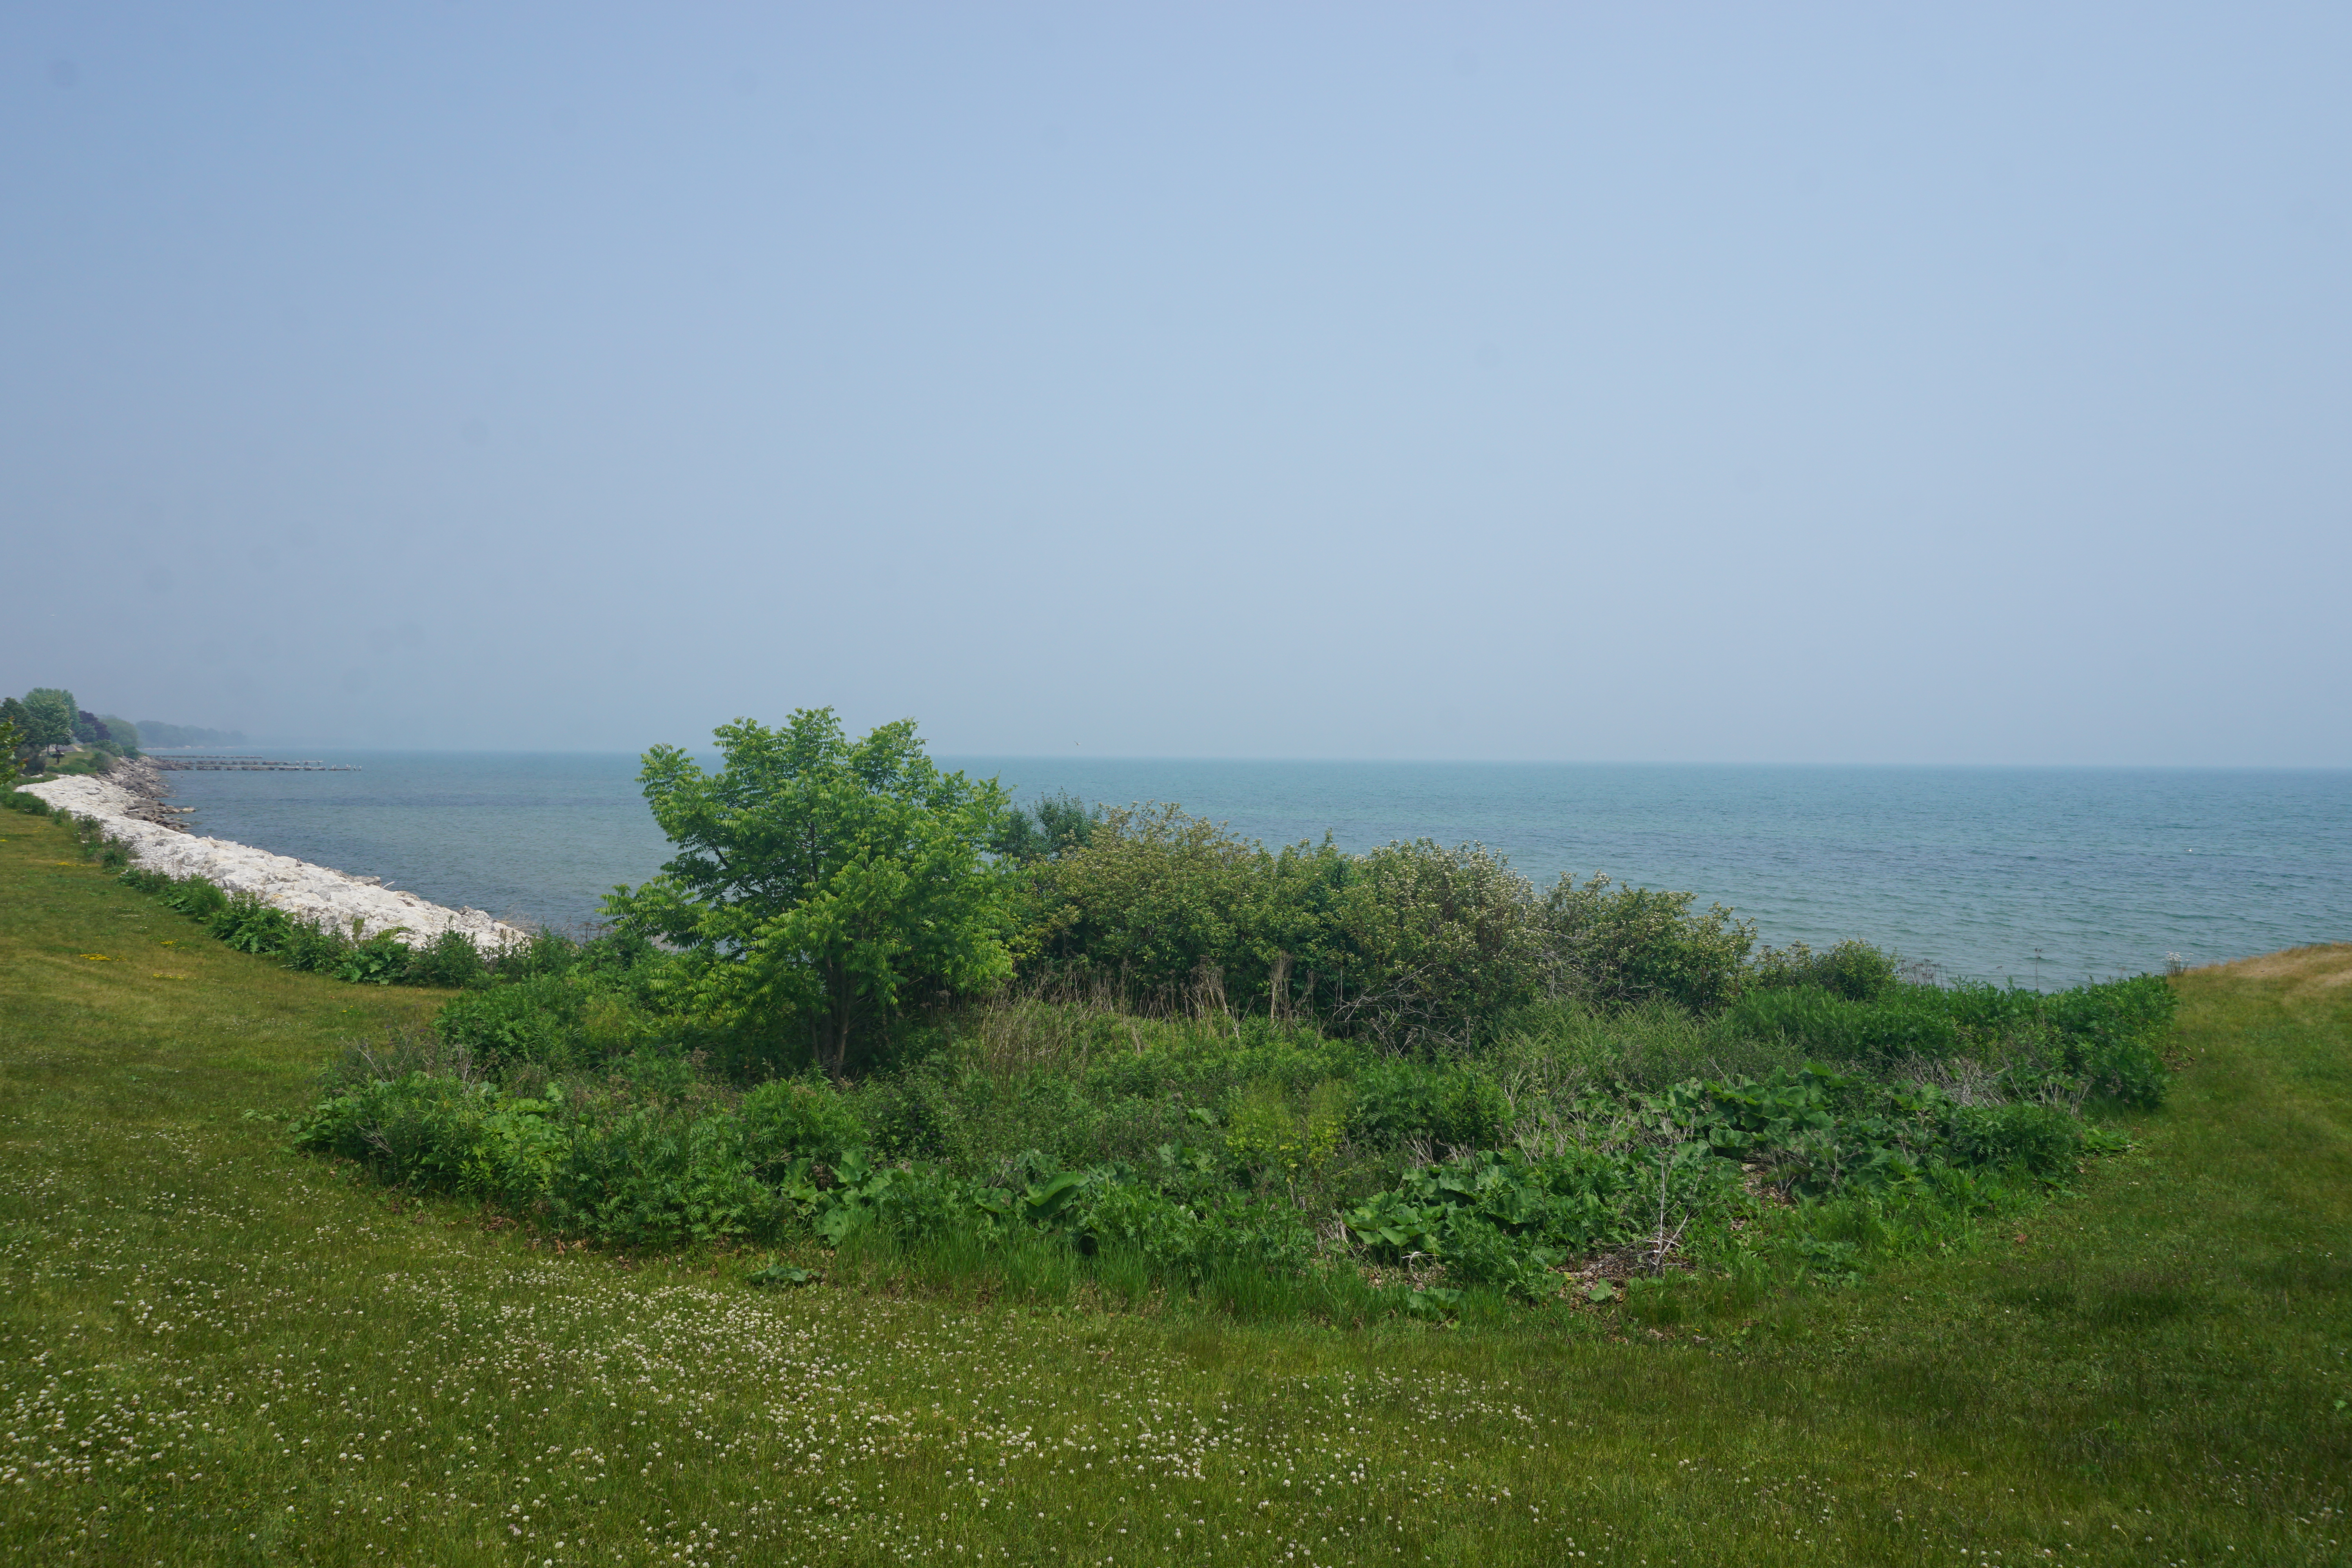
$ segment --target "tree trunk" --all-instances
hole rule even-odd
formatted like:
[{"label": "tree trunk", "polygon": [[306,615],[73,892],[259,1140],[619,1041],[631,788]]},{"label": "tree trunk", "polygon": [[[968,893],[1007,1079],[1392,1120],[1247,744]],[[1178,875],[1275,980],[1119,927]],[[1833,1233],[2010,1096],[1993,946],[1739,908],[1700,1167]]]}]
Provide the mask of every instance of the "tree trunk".
[{"label": "tree trunk", "polygon": [[835,965],[828,987],[830,1006],[820,1030],[820,1061],[829,1078],[837,1084],[845,1081],[846,1052],[854,1020],[854,980],[845,970]]}]

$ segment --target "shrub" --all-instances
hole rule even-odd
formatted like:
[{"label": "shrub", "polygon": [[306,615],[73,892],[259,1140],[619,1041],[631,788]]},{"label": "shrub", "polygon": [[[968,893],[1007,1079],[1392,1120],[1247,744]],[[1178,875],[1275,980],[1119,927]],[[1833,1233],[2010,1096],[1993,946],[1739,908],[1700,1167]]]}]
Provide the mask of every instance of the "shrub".
[{"label": "shrub", "polygon": [[285,911],[247,892],[230,896],[206,922],[211,934],[236,951],[257,954],[274,953],[286,947],[293,937],[294,923]]},{"label": "shrub", "polygon": [[2046,1058],[2046,1075],[2116,1102],[2141,1109],[2159,1108],[2168,1092],[2168,1073],[2157,1043],[2170,1027],[2177,1004],[2176,995],[2163,978],[2146,974],[2133,979],[2081,986],[2055,994],[1982,984],[1961,985],[1938,993],[1943,1004],[1963,1026],[1985,1037],[2030,1043],[2035,1055]]},{"label": "shrub", "polygon": [[627,1245],[660,1247],[729,1240],[772,1230],[779,1216],[779,1199],[755,1179],[736,1118],[721,1110],[593,1100],[573,1118],[562,1157],[550,1175],[547,1191],[551,1219],[561,1229]]},{"label": "shrub", "polygon": [[[322,921],[291,921],[284,945],[276,951],[284,966],[299,971],[320,973],[346,979],[342,972],[355,946],[355,937]],[[356,974],[347,978],[362,978]]]},{"label": "shrub", "polygon": [[2128,980],[2081,987],[2050,996],[2043,1014],[2065,1043],[2068,1069],[2080,1075],[2098,1093],[2136,1108],[2155,1109],[2163,1103],[2168,1089],[2168,1072],[2156,1042],[2170,1026],[2177,1008],[2177,994],[2161,977],[2146,975]]},{"label": "shrub", "polygon": [[198,875],[177,879],[167,874],[133,868],[122,873],[122,880],[140,890],[152,894],[167,907],[194,919],[207,922],[228,905],[228,895],[215,884]]},{"label": "shrub", "polygon": [[1422,840],[1391,844],[1357,858],[1332,856],[1337,872],[1322,931],[1292,939],[1311,973],[1330,975],[1334,995],[1324,1012],[1339,1027],[1398,1048],[1426,1050],[1444,1043],[1468,1045],[1484,1037],[1507,1011],[1544,993],[1557,975],[1531,885],[1498,856],[1475,844],[1450,849]]},{"label": "shrub", "polygon": [[1105,1182],[1091,1186],[1083,1194],[1073,1213],[1073,1232],[1082,1250],[1091,1252],[1108,1247],[1130,1249],[1157,1268],[1198,1276],[1214,1265],[1226,1251],[1226,1230],[1194,1206],[1152,1186],[1138,1182]]},{"label": "shrub", "polygon": [[1037,862],[1024,888],[1023,934],[1017,944],[1033,976],[1082,990],[1097,984],[1116,986],[1134,1005],[1178,1013],[1235,999],[1247,1010],[1252,996],[1262,994],[1264,962],[1252,942],[1276,879],[1273,858],[1258,847],[1173,806],[1108,809],[1082,844],[1074,842],[1064,855]]},{"label": "shrub", "polygon": [[495,967],[495,978],[503,983],[569,973],[574,967],[589,963],[586,945],[560,931],[544,929],[531,932],[524,942],[502,951]]},{"label": "shrub", "polygon": [[473,984],[484,976],[487,968],[477,942],[461,931],[446,929],[431,942],[418,945],[410,952],[404,981],[409,984],[458,988]]},{"label": "shrub", "polygon": [[755,1169],[771,1174],[797,1159],[832,1161],[848,1150],[869,1144],[872,1134],[849,1104],[827,1084],[775,1079],[746,1094],[737,1110],[747,1157]]},{"label": "shrub", "polygon": [[1950,1152],[1957,1163],[2002,1168],[2020,1167],[2039,1177],[2052,1177],[2069,1170],[2084,1147],[2082,1123],[2056,1107],[2028,1101],[1991,1107],[1958,1108],[1951,1115],[1949,1131]]},{"label": "shrub", "polygon": [[2085,1053],[2083,1075],[2095,1091],[2122,1105],[2142,1110],[2160,1109],[2169,1093],[2168,1069],[2156,1046],[2141,1039],[2104,1042]]},{"label": "shrub", "polygon": [[1374,1258],[1402,1263],[1425,1258],[1444,1265],[1452,1281],[1498,1284],[1517,1296],[1536,1297],[1559,1288],[1549,1269],[1563,1258],[1628,1240],[1639,1233],[1663,1179],[1681,1192],[1682,1206],[1710,1183],[1721,1194],[1726,1177],[1703,1163],[1657,1166],[1633,1150],[1580,1148],[1534,1161],[1515,1152],[1469,1153],[1405,1173],[1395,1187],[1350,1210],[1342,1217],[1349,1234]]},{"label": "shrub", "polygon": [[1454,1064],[1441,1066],[1392,1058],[1374,1061],[1355,1076],[1349,1129],[1356,1138],[1394,1147],[1419,1140],[1439,1150],[1492,1148],[1501,1142],[1510,1107],[1499,1086],[1488,1075]]},{"label": "shrub", "polygon": [[1895,956],[1859,940],[1842,941],[1824,952],[1815,953],[1803,942],[1794,942],[1785,949],[1764,949],[1746,977],[1750,989],[1814,986],[1854,1002],[1871,1002],[1897,983],[1899,973]]},{"label": "shrub", "polygon": [[1544,900],[1541,917],[1569,986],[1584,1000],[1603,1006],[1625,1006],[1664,997],[1695,1012],[1720,1008],[1738,993],[1745,961],[1755,937],[1753,922],[1738,921],[1721,904],[1694,914],[1695,894],[1614,886],[1608,877],[1597,876],[1581,885],[1564,876]]},{"label": "shrub", "polygon": [[1091,840],[1097,816],[1078,796],[1064,792],[1044,797],[1028,810],[1014,808],[1005,814],[990,846],[991,853],[1013,861],[1030,861],[1062,852],[1072,846],[1082,847]]},{"label": "shrub", "polygon": [[1274,852],[1172,806],[1105,810],[1086,837],[1068,838],[1058,857],[1032,864],[1024,893],[1024,966],[1032,982],[1068,990],[1109,989],[1130,1005],[1157,1013],[1238,1013],[1278,1022],[1303,1016],[1340,1033],[1415,1048],[1475,1037],[1504,1010],[1541,993],[1550,972],[1532,887],[1500,858],[1475,845],[1449,849],[1427,841],[1392,844],[1357,857],[1304,842]]},{"label": "shrub", "polygon": [[[331,965],[318,965],[345,983],[390,985],[408,980],[413,953],[399,933],[387,931],[367,939],[354,941],[345,945]],[[289,967],[299,967],[289,952]],[[289,942],[289,950],[298,944]]]},{"label": "shrub", "polygon": [[446,1043],[468,1048],[479,1061],[494,1069],[522,1063],[558,1068],[573,1065],[572,1046],[577,1017],[577,993],[560,974],[543,973],[504,984],[467,992],[444,1005],[435,1017],[433,1028]]},{"label": "shrub", "polygon": [[534,1097],[509,1097],[493,1086],[420,1072],[396,1079],[366,1080],[329,1097],[290,1130],[296,1147],[336,1154],[362,1163],[390,1184],[419,1190],[437,1190],[523,1208],[541,1198],[568,1142],[558,1121],[561,1103]]}]

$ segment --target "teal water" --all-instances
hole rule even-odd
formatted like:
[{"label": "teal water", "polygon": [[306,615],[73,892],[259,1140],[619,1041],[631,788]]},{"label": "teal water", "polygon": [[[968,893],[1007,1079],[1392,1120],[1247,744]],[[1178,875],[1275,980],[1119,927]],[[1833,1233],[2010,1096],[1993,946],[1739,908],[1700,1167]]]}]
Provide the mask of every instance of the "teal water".
[{"label": "teal water", "polygon": [[[2310,771],[1286,763],[944,758],[1002,781],[1024,798],[1059,789],[1109,803],[1171,800],[1273,844],[1330,835],[1348,849],[1403,838],[1485,842],[1538,881],[1599,871],[1641,885],[1690,889],[1756,921],[1765,942],[1822,943],[1857,935],[1959,974],[2048,985],[2161,968],[2172,953],[2193,964],[2352,936],[2352,771]],[[171,774],[193,830],[387,880],[433,900],[568,925],[592,920],[603,892],[656,871],[667,850],[637,793],[632,755],[353,752],[324,759],[361,763],[360,773]]]}]

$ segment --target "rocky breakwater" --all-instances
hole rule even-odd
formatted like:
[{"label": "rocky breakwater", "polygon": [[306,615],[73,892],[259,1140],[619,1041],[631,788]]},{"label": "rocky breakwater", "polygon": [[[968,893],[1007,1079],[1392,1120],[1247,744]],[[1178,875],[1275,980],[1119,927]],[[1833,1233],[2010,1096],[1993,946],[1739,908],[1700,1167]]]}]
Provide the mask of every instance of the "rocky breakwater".
[{"label": "rocky breakwater", "polygon": [[107,772],[106,781],[121,787],[131,799],[122,815],[138,820],[184,832],[177,818],[193,811],[194,807],[176,807],[164,804],[171,789],[161,770],[151,760],[142,759],[116,759]]},{"label": "rocky breakwater", "polygon": [[193,836],[177,826],[154,822],[155,796],[105,778],[72,776],[19,787],[57,809],[97,819],[109,837],[121,844],[140,868],[180,877],[203,876],[232,894],[252,894],[299,921],[320,923],[368,938],[393,931],[412,945],[424,944],[454,929],[487,951],[527,940],[527,932],[472,908],[450,910],[362,878],[227,841]]}]

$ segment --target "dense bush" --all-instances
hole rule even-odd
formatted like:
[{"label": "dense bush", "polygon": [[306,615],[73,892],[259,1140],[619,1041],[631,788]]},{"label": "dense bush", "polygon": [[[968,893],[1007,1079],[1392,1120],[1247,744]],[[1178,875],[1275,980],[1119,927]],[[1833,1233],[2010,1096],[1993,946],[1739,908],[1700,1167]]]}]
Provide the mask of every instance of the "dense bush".
[{"label": "dense bush", "polygon": [[176,879],[159,873],[133,869],[121,874],[122,882],[155,896],[165,906],[209,925],[211,920],[227,907],[230,896],[217,885],[201,877]]},{"label": "dense bush", "polygon": [[749,1235],[775,1233],[775,1214],[783,1199],[756,1178],[739,1118],[722,1109],[705,1110],[689,1102],[650,1101],[616,1095],[581,1096],[562,1130],[569,1135],[546,1186],[550,1222],[560,1230],[639,1247],[728,1240]]},{"label": "dense bush", "polygon": [[1801,942],[1783,949],[1766,949],[1759,954],[1745,977],[1745,987],[1750,990],[1793,986],[1814,986],[1855,1002],[1870,1002],[1899,980],[1898,965],[1891,954],[1859,940],[1845,940],[1817,954]]},{"label": "dense bush", "polygon": [[1580,886],[1564,876],[1544,900],[1540,920],[1569,988],[1586,1001],[1601,1006],[1623,1006],[1663,998],[1696,1012],[1718,1008],[1738,993],[1745,959],[1754,942],[1753,923],[1737,921],[1720,904],[1694,915],[1694,894],[1614,886],[1608,877],[1596,877]]},{"label": "dense bush", "polygon": [[[2056,1037],[2055,1074],[2084,1081],[2094,1091],[2129,1105],[2151,1110],[2163,1102],[2168,1089],[2168,1073],[2158,1041],[2171,1024],[2178,1000],[2175,992],[2159,977],[2146,975],[2107,984],[2087,985],[2044,996],[2035,993],[2007,992],[2004,1006],[2022,1006],[2022,998],[2034,998],[2037,1020]],[[1965,1005],[1993,988],[1982,987],[1954,992],[1957,1004]]]},{"label": "dense bush", "polygon": [[538,974],[469,992],[446,1004],[435,1017],[433,1028],[447,1044],[467,1049],[475,1058],[494,1068],[529,1064],[558,1070],[573,1067],[582,994],[558,974]]},{"label": "dense bush", "polygon": [[1549,1271],[1561,1260],[1628,1243],[1640,1234],[1642,1217],[1662,1182],[1682,1190],[1669,1194],[1669,1202],[1731,1198],[1738,1187],[1738,1171],[1693,1160],[1653,1163],[1624,1148],[1580,1147],[1533,1160],[1517,1152],[1470,1152],[1407,1172],[1395,1187],[1349,1211],[1343,1219],[1350,1237],[1374,1259],[1402,1264],[1422,1260],[1446,1268],[1448,1278],[1464,1282],[1497,1284],[1528,1298],[1558,1291],[1559,1282]]},{"label": "dense bush", "polygon": [[[1475,844],[1452,849],[1421,840],[1391,844],[1353,858],[1322,851],[1339,869],[1337,891],[1321,929],[1302,931],[1294,941],[1312,965],[1333,972],[1334,996],[1323,1012],[1335,1028],[1401,1049],[1473,1042],[1506,1010],[1554,986],[1559,972],[1531,885],[1497,856]],[[1318,1006],[1311,984],[1303,1003],[1310,1016]]]},{"label": "dense bush", "polygon": [[1031,983],[1074,993],[1106,992],[1143,1011],[1213,1011],[1311,1019],[1331,1032],[1421,1052],[1476,1042],[1514,1009],[1545,997],[1574,996],[1599,1006],[1621,1006],[1657,999],[1705,1011],[1736,994],[1754,931],[1719,906],[1694,913],[1692,896],[1565,879],[1547,896],[1483,847],[1398,842],[1358,856],[1303,842],[1274,852],[1171,806],[1104,810],[1086,837],[1066,837],[1060,853],[1028,868],[1017,950]]},{"label": "dense bush", "polygon": [[1264,973],[1272,954],[1255,952],[1257,933],[1274,912],[1268,906],[1306,902],[1328,869],[1313,857],[1286,853],[1279,858],[1172,807],[1107,810],[1087,843],[1039,866],[1025,889],[1024,929],[1015,954],[1031,956],[1031,972],[1049,973],[1075,991],[1114,985],[1124,999],[1151,1010],[1174,1011],[1239,1004],[1245,1012],[1265,994]]},{"label": "dense bush", "polygon": [[1097,819],[1082,799],[1065,791],[1041,799],[1034,807],[1007,812],[990,847],[992,852],[1009,860],[1029,862],[1090,842]]}]

